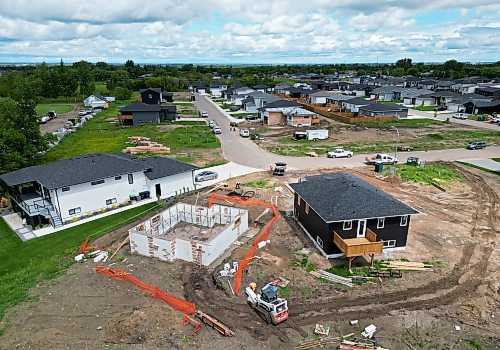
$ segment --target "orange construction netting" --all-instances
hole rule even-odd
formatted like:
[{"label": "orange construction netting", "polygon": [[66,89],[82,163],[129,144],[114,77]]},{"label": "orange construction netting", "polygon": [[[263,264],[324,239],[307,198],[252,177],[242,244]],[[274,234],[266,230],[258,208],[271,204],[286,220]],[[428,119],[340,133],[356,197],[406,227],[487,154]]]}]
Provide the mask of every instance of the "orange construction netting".
[{"label": "orange construction netting", "polygon": [[234,291],[237,296],[241,287],[242,273],[243,269],[250,263],[258,247],[258,243],[259,243],[267,239],[269,235],[269,231],[272,225],[277,221],[279,217],[279,213],[275,206],[271,203],[263,201],[257,200],[245,199],[237,197],[230,197],[217,194],[213,193],[210,198],[208,206],[209,207],[213,206],[212,205],[215,198],[223,200],[251,206],[259,206],[272,209],[273,213],[273,218],[268,222],[264,228],[259,234],[253,243],[252,247],[245,257],[245,258],[240,261],[236,273],[234,285]]},{"label": "orange construction netting", "polygon": [[173,308],[186,314],[194,315],[195,311],[195,304],[182,299],[177,298],[167,293],[158,287],[144,282],[135,277],[131,274],[123,270],[115,269],[101,265],[96,265],[95,271],[105,276],[110,277],[127,282],[133,285],[144,293],[160,300]]}]

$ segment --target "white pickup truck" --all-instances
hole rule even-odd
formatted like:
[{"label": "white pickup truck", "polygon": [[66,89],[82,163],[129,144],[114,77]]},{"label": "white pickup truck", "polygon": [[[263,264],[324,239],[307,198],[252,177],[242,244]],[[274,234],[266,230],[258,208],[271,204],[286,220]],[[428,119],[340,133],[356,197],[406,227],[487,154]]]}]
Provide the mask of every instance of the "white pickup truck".
[{"label": "white pickup truck", "polygon": [[349,158],[353,156],[353,152],[351,151],[346,150],[342,148],[339,148],[329,152],[327,154],[327,158],[336,158],[347,157]]},{"label": "white pickup truck", "polygon": [[377,154],[376,156],[371,158],[367,157],[365,159],[365,163],[369,165],[380,163],[385,164],[383,165],[395,164],[399,161],[395,157],[385,154]]}]

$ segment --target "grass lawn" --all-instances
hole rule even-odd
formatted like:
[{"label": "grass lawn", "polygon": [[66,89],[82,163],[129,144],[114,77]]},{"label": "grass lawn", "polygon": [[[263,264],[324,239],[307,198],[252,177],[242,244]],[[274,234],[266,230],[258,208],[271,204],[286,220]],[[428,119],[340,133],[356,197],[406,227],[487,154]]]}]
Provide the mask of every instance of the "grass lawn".
[{"label": "grass lawn", "polygon": [[403,101],[401,100],[386,100],[388,101],[382,100],[380,100],[375,103],[388,104],[390,103],[393,104],[403,103]]},{"label": "grass lawn", "polygon": [[49,111],[54,110],[57,114],[61,114],[70,112],[73,110],[73,106],[68,104],[38,104],[36,108],[37,114],[41,116],[46,115]]},{"label": "grass lawn", "polygon": [[[279,145],[271,145],[267,146],[268,151],[281,155],[292,156],[303,156],[308,152],[314,151],[319,155],[323,155],[330,150],[336,147],[343,147],[356,153],[369,153],[394,152],[396,141],[382,139],[375,141],[369,140],[365,141],[349,142],[314,141],[306,140],[294,141],[290,136],[285,136],[277,139]],[[408,145],[413,146],[415,151],[420,151],[453,148],[464,148],[469,143],[476,140],[484,140],[490,145],[500,145],[500,132],[485,130],[445,130],[432,133],[425,134],[410,138],[401,137],[400,145]],[[398,152],[398,158],[405,158],[404,152]]]},{"label": "grass lawn", "polygon": [[412,108],[420,111],[433,111],[438,107],[436,106],[419,106]]},{"label": "grass lawn", "polygon": [[262,188],[260,189],[267,188],[273,188],[275,187],[277,183],[275,180],[266,179],[264,180],[259,180],[259,181],[243,183],[242,186],[246,187],[257,188]]},{"label": "grass lawn", "polygon": [[154,141],[160,142],[165,146],[171,148],[172,155],[187,149],[191,150],[196,148],[215,149],[220,147],[219,141],[205,122],[195,123],[178,123],[146,124],[134,127],[111,126],[108,120],[113,120],[119,113],[117,104],[111,104],[109,109],[99,113],[92,119],[84,124],[82,128],[66,137],[55,147],[49,150],[42,158],[42,162],[48,162],[84,154],[100,152],[119,153],[126,147],[129,136],[140,136],[149,137]]},{"label": "grass lawn", "polygon": [[[463,181],[463,178],[458,171],[450,167],[439,165],[426,164],[424,168],[404,164],[400,164],[395,166],[397,167],[396,175],[404,181],[421,183],[425,184],[429,184],[432,182],[442,185],[454,181]],[[385,174],[389,174],[389,169],[387,169]]]},{"label": "grass lawn", "polygon": [[88,235],[92,235],[93,240],[119,227],[152,213],[160,208],[158,204],[154,202],[87,223],[22,243],[10,229],[3,219],[0,219],[0,296],[0,320],[4,317],[6,309],[29,299],[28,290],[43,280],[52,279],[64,273],[67,268],[73,264],[75,252]]},{"label": "grass lawn", "polygon": [[497,161],[495,162],[500,162],[500,158],[492,158],[492,160]]},{"label": "grass lawn", "polygon": [[239,119],[246,118],[244,117],[251,116],[258,116],[258,113],[228,113],[233,117]]},{"label": "grass lawn", "polygon": [[368,122],[356,123],[357,125],[368,126],[373,126],[388,127],[392,126],[401,127],[413,127],[417,128],[429,126],[434,125],[441,125],[445,122],[439,120],[427,118],[420,118],[416,119],[399,119],[394,121],[384,122]]},{"label": "grass lawn", "polygon": [[192,102],[188,102],[180,101],[182,102],[176,101],[172,102],[174,103],[169,103],[169,104],[184,106],[194,106],[194,103]]}]

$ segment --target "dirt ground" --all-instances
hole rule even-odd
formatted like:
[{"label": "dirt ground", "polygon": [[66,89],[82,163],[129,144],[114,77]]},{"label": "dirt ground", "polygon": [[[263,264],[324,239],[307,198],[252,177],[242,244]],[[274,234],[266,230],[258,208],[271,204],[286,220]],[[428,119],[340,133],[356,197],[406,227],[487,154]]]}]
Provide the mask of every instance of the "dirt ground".
[{"label": "dirt ground", "polygon": [[[320,256],[309,239],[287,213],[292,207],[292,196],[283,184],[296,181],[300,174],[291,172],[282,178],[274,178],[284,190],[278,193],[274,187],[256,190],[256,198],[268,200],[275,195],[282,215],[270,231],[271,244],[257,251],[256,257],[244,272],[242,287],[253,281],[260,286],[279,276],[291,280],[287,289],[290,318],[279,326],[269,326],[248,307],[243,291],[235,298],[229,290],[227,278],[215,278],[223,263],[241,259],[248,250],[252,241],[236,246],[210,269],[200,268],[192,264],[178,262],[169,263],[130,254],[128,245],[117,255],[125,260],[114,265],[174,295],[195,303],[197,308],[216,317],[231,327],[237,335],[228,339],[206,326],[192,336],[193,326],[182,327],[182,314],[141,293],[127,283],[108,279],[94,272],[95,263],[89,261],[73,265],[64,276],[41,284],[32,290],[33,300],[9,310],[7,320],[10,325],[5,335],[0,338],[0,349],[193,349],[197,348],[230,349],[290,349],[300,340],[314,338],[312,331],[316,322],[329,326],[331,335],[358,333],[371,322],[377,326],[376,339],[383,346],[390,349],[474,349],[471,344],[481,344],[481,349],[496,349],[500,348],[499,276],[500,258],[497,245],[500,201],[500,185],[498,177],[459,167],[467,181],[444,193],[423,185],[405,183],[375,175],[367,169],[354,172],[421,212],[411,220],[409,239],[406,250],[389,253],[383,258],[406,258],[413,261],[433,260],[436,268],[431,272],[405,272],[402,279],[389,279],[382,282],[349,288],[317,280],[294,262],[297,251],[308,253],[308,261],[320,268],[346,263],[344,259],[328,260]],[[120,229],[97,240],[94,244],[115,249],[125,236],[126,230]],[[261,229],[270,218],[270,214],[254,224],[254,219],[262,212],[261,208],[249,207],[252,230]],[[260,173],[238,178],[241,183],[263,179],[268,174]],[[354,266],[368,265],[364,259],[354,259]],[[197,200],[195,195],[181,199],[192,204]],[[197,203],[206,204],[208,197],[200,196]],[[348,320],[359,319],[359,325],[351,326]],[[234,181],[230,181],[228,189],[233,189]]]},{"label": "dirt ground", "polygon": [[73,106],[73,110],[70,112],[62,114],[58,114],[57,118],[53,119],[46,123],[40,125],[40,130],[42,134],[50,133],[56,131],[62,127],[64,127],[68,119],[78,118],[78,112],[83,107],[82,103],[67,103]]}]

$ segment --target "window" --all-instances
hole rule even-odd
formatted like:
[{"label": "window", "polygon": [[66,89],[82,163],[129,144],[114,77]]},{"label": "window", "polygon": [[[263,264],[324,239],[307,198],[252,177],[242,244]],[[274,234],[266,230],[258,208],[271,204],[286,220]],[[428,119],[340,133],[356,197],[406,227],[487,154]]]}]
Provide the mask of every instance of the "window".
[{"label": "window", "polygon": [[305,208],[305,213],[308,214],[309,212],[309,204],[306,203]]},{"label": "window", "polygon": [[323,243],[322,239],[318,236],[317,237],[317,242],[320,247],[323,248]]},{"label": "window", "polygon": [[297,203],[300,207],[301,202],[301,198],[299,195],[298,197]]},{"label": "window", "polygon": [[63,187],[62,190],[62,192],[70,191],[70,187]]},{"label": "window", "polygon": [[115,176],[115,180],[121,180],[122,177],[120,176]]},{"label": "window", "polygon": [[107,199],[106,201],[106,205],[116,204],[115,203],[117,202],[116,198],[111,198],[113,199]]},{"label": "window", "polygon": [[352,220],[348,221],[344,221],[343,224],[343,230],[351,230],[352,228]]},{"label": "window", "polygon": [[97,185],[104,183],[106,182],[103,180],[99,180],[91,182],[91,184],[92,186]]},{"label": "window", "polygon": [[400,226],[407,226],[408,218],[408,217],[406,214],[405,216],[401,216]]},{"label": "window", "polygon": [[384,228],[385,222],[385,218],[378,218],[377,224],[377,228]]},{"label": "window", "polygon": [[77,207],[79,208],[74,208],[69,210],[69,215],[73,215],[81,213],[81,207]]},{"label": "window", "polygon": [[128,174],[128,180],[129,184],[133,184],[133,174]]},{"label": "window", "polygon": [[385,240],[387,241],[383,241],[383,247],[386,248],[395,247],[396,245],[396,240]]}]

